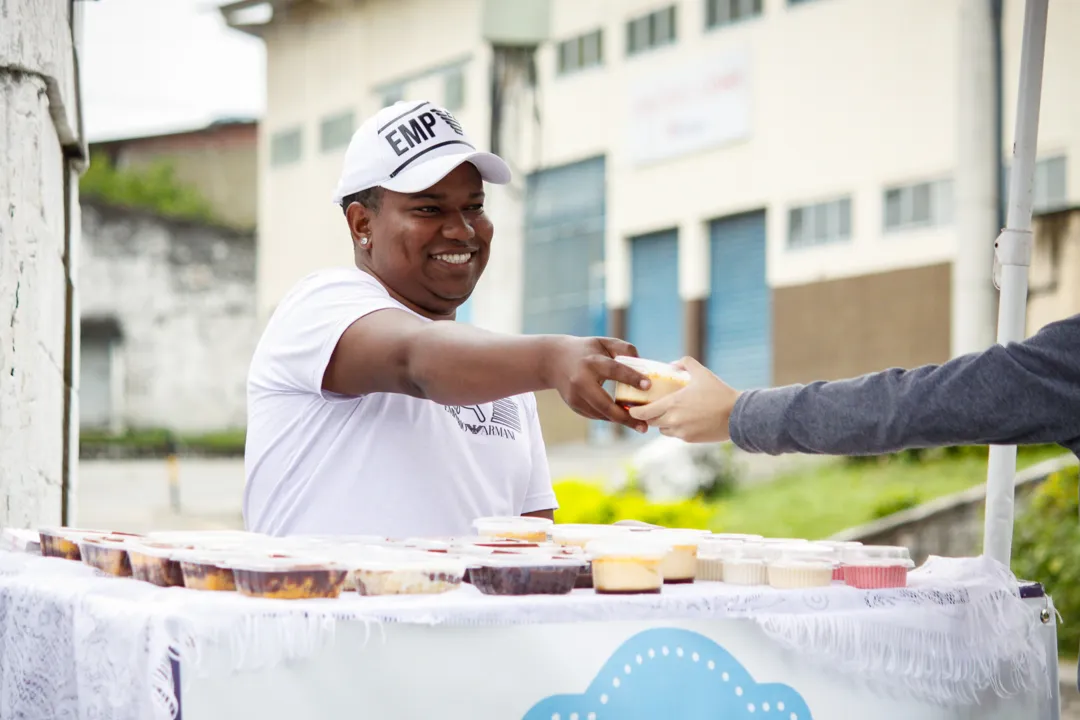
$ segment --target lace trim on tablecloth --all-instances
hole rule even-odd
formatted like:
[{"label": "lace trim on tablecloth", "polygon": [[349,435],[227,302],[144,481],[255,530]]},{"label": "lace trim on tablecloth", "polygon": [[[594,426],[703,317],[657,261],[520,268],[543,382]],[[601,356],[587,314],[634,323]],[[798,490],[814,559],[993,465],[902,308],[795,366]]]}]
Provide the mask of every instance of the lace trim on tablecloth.
[{"label": "lace trim on tablecloth", "polygon": [[[909,576],[909,588],[863,591],[841,585],[797,591],[707,583],[665,587],[662,595],[602,596],[579,590],[568,596],[488,597],[469,587],[438,596],[360,597],[348,592],[336,600],[281,601],[249,598],[236,594],[158,588],[138,581],[107,577],[79,563],[0,551],[0,717],[51,718],[173,718],[176,712],[171,659],[184,661],[185,677],[266,668],[288,660],[310,657],[333,640],[338,621],[364,621],[370,635],[386,623],[475,626],[565,622],[749,618],[774,640],[824,666],[860,679],[882,693],[894,693],[941,705],[969,704],[990,692],[1004,697],[1018,692],[1049,691],[1046,663],[1035,614],[1020,598],[1016,580],[1005,567],[988,558],[932,559]],[[212,655],[224,664],[211,666]]]}]

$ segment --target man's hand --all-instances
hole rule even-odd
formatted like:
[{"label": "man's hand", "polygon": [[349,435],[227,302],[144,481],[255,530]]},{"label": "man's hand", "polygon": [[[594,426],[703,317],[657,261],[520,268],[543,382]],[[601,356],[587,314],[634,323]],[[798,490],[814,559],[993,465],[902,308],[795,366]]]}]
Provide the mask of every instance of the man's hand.
[{"label": "man's hand", "polygon": [[662,434],[695,443],[718,442],[730,439],[729,420],[739,393],[728,385],[693,358],[688,357],[675,364],[690,373],[691,381],[688,386],[655,402],[630,409],[630,415],[638,420],[646,421],[650,426],[658,427]]},{"label": "man's hand", "polygon": [[619,355],[637,356],[636,348],[627,342],[609,338],[583,338],[568,336],[559,336],[553,339],[553,345],[545,364],[549,386],[554,387],[569,407],[586,418],[611,421],[643,433],[648,429],[646,423],[637,421],[624,409],[618,405],[603,387],[604,382],[611,380],[643,389],[649,388],[649,381],[644,375],[612,359]]}]

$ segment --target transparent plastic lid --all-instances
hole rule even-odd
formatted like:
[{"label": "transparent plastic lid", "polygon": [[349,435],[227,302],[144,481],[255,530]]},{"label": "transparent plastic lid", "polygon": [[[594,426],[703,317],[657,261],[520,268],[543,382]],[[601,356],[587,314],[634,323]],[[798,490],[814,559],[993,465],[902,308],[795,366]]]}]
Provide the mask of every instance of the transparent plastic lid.
[{"label": "transparent plastic lid", "polygon": [[839,556],[834,548],[814,543],[793,543],[789,544],[773,544],[765,547],[765,559],[771,562],[798,560],[811,560],[827,562],[833,565],[839,561]]},{"label": "transparent plastic lid", "polygon": [[507,568],[515,567],[526,568],[549,568],[584,567],[586,563],[585,559],[568,556],[563,556],[557,559],[549,555],[521,554],[519,555],[493,555],[485,557],[476,561],[473,567],[484,567]]},{"label": "transparent plastic lid", "polygon": [[689,373],[679,369],[669,363],[628,356],[617,356],[613,358],[618,362],[625,365],[646,376],[661,377],[671,379],[686,384],[690,382],[691,378]]},{"label": "transparent plastic lid", "polygon": [[748,560],[763,561],[768,550],[769,546],[765,544],[748,542],[741,542],[743,543],[731,544],[724,552],[724,561],[744,561]]},{"label": "transparent plastic lid", "polygon": [[688,529],[664,528],[651,530],[646,533],[642,533],[641,536],[647,538],[654,538],[675,547],[690,546],[696,547],[711,534],[707,531]]},{"label": "transparent plastic lid", "polygon": [[597,538],[606,537],[613,534],[626,534],[631,530],[626,526],[595,524],[554,524],[548,532],[554,541],[582,541]]},{"label": "transparent plastic lid", "polygon": [[762,535],[731,533],[712,533],[708,536],[708,540],[741,541],[760,541],[764,539]]},{"label": "transparent plastic lid", "polygon": [[662,559],[671,551],[673,544],[655,537],[650,534],[629,534],[624,537],[620,536],[597,539],[588,543],[586,547],[586,553],[594,559],[619,557],[624,558]]},{"label": "transparent plastic lid", "polygon": [[833,563],[826,559],[782,557],[774,562],[769,563],[771,567],[778,569],[803,570],[816,570],[831,571],[833,567]]},{"label": "transparent plastic lid", "polygon": [[515,530],[527,532],[536,532],[545,531],[555,524],[548,518],[512,516],[495,516],[491,517],[484,517],[475,519],[472,524],[476,530]]},{"label": "transparent plastic lid", "polygon": [[866,545],[857,547],[842,548],[840,552],[841,561],[847,564],[860,564],[866,560],[899,560],[910,561],[910,552],[907,547],[899,546]]},{"label": "transparent plastic lid", "polygon": [[708,538],[702,540],[698,546],[698,557],[705,558],[723,558],[729,556],[746,543],[741,540],[732,540]]},{"label": "transparent plastic lid", "polygon": [[250,555],[230,555],[220,562],[221,566],[237,570],[264,572],[324,571],[329,570],[342,570],[347,569],[337,562],[312,558],[283,558],[261,557]]},{"label": "transparent plastic lid", "polygon": [[426,557],[378,557],[358,558],[348,562],[348,566],[352,569],[360,571],[387,572],[409,572],[463,574],[467,565],[465,560],[461,558],[442,556],[426,553]]}]

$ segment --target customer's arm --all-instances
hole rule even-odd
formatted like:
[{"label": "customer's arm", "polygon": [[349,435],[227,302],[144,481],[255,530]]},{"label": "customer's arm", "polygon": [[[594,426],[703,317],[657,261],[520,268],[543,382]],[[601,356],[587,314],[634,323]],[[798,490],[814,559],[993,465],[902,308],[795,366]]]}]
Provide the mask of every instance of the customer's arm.
[{"label": "customer's arm", "polygon": [[758,453],[877,454],[903,449],[946,445],[1064,443],[1080,436],[1080,315],[1049,325],[1025,342],[993,347],[984,352],[964,356],[938,366],[926,366],[908,371],[890,370],[848,380],[741,392],[730,415],[730,437],[739,448]]}]

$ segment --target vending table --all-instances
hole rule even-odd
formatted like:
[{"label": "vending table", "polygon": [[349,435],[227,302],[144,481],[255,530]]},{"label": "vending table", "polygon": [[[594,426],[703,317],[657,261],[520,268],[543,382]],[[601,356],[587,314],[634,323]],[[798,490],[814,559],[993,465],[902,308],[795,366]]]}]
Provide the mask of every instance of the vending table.
[{"label": "vending table", "polygon": [[349,592],[334,600],[265,600],[227,593],[156,587],[136,580],[106,576],[78,562],[0,551],[0,718],[259,718],[416,717],[570,720],[675,718],[889,719],[1057,718],[1055,610],[1039,586],[1018,584],[1005,567],[988,558],[932,559],[909,575],[909,588],[863,591],[837,584],[824,588],[791,591],[703,582],[665,587],[661,595],[603,596],[582,589],[565,596],[491,597],[467,587],[436,596],[361,597]]}]

